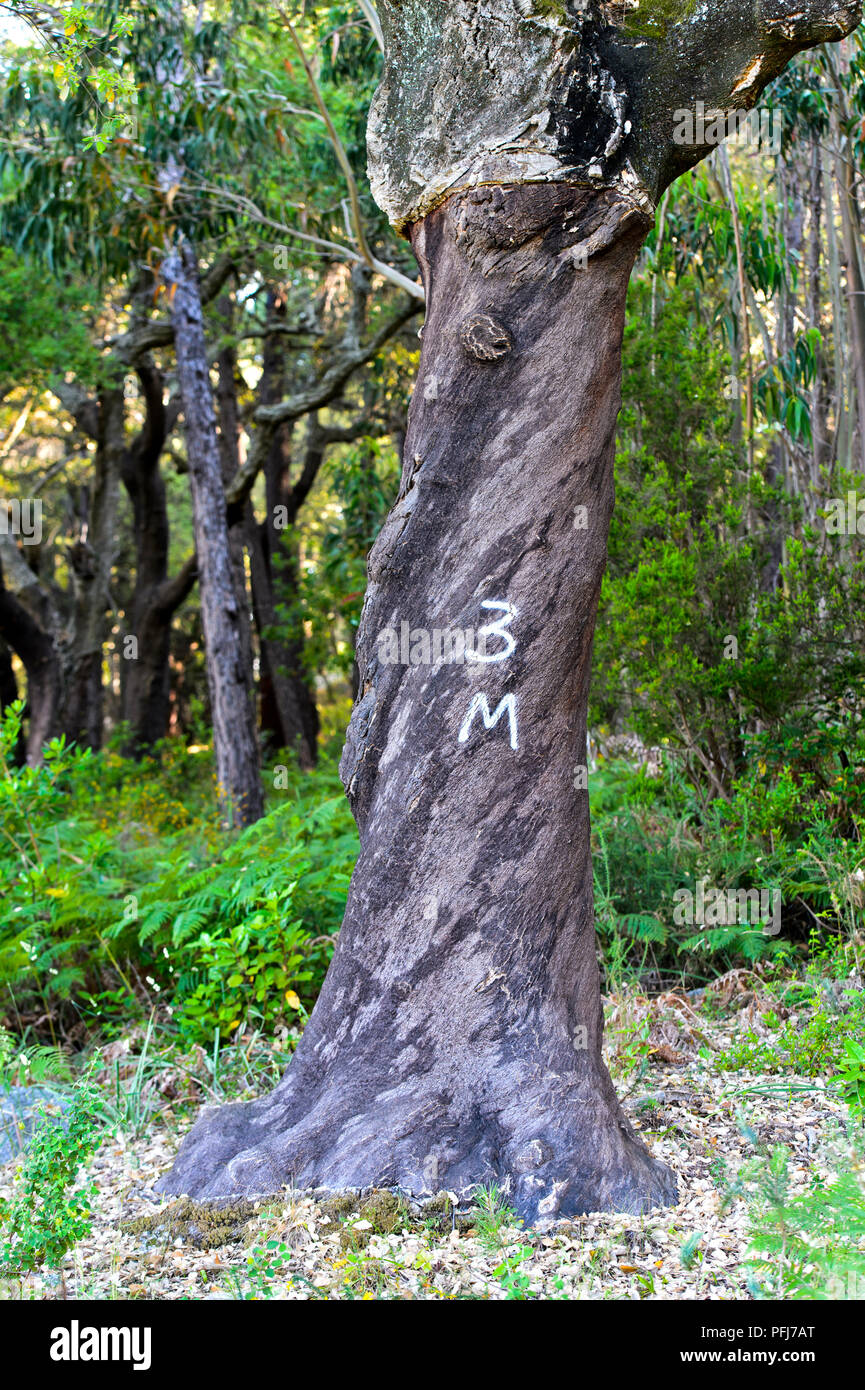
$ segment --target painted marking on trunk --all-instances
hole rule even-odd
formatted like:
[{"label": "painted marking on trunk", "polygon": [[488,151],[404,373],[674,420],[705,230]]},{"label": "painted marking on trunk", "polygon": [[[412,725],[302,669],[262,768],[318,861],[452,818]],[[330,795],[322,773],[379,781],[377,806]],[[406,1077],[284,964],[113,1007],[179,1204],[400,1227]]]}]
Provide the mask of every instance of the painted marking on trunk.
[{"label": "painted marking on trunk", "polygon": [[[475,652],[467,655],[470,659],[486,663],[492,663],[504,660],[512,654],[516,647],[516,641],[512,634],[504,630],[516,616],[516,610],[508,601],[498,600],[483,600],[480,606],[487,609],[503,609],[503,615],[491,623],[483,626],[478,630],[478,637],[495,636],[501,637],[507,645],[504,650],[491,654]],[[487,647],[484,641],[483,648]]]},{"label": "painted marking on trunk", "polygon": [[[483,652],[466,652],[466,659],[489,663],[499,662],[509,657],[516,648],[516,639],[507,629],[517,615],[517,609],[506,600],[482,600],[480,607],[490,610],[502,610],[502,616],[479,629],[478,637],[483,639]],[[482,692],[475,692],[460,730],[458,741],[462,743],[467,741],[474,716],[480,711],[486,729],[493,729],[504,712],[508,713],[511,749],[518,750],[516,695],[511,693],[503,697],[495,711],[491,713],[487,695]],[[493,653],[486,653],[486,637],[501,637],[506,644],[503,650]]]},{"label": "painted marking on trunk", "polygon": [[458,741],[462,743],[467,741],[473,719],[479,711],[482,715],[485,728],[492,729],[506,710],[508,714],[510,731],[510,747],[516,751],[518,747],[516,706],[516,695],[511,693],[503,697],[495,711],[491,713],[486,694],[478,691],[474,696],[459,733]]}]

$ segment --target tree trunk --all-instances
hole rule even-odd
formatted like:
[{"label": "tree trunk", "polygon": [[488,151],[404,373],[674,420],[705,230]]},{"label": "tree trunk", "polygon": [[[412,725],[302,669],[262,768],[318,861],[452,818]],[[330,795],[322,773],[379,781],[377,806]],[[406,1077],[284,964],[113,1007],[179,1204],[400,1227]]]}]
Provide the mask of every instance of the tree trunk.
[{"label": "tree trunk", "polygon": [[[217,362],[218,384],[217,390],[220,452],[223,482],[227,489],[240,467],[240,423],[237,398],[236,378],[237,366],[235,349],[229,342],[220,352]],[[239,618],[240,638],[243,668],[250,673],[248,690],[249,698],[255,712],[255,692],[252,678],[253,662],[252,629],[250,617],[250,605],[246,571],[243,516],[233,524],[229,514],[229,544]],[[232,327],[232,304],[229,296],[222,296],[218,306],[219,319],[222,333],[227,336]]]},{"label": "tree trunk", "polygon": [[129,726],[129,740],[125,751],[128,756],[141,758],[167,735],[170,715],[170,658],[173,615],[193,588],[197,573],[197,560],[193,555],[173,579],[166,577],[155,583],[137,582],[130,610],[132,632],[137,640],[137,657],[130,662],[123,691],[123,717]]},{"label": "tree trunk", "polygon": [[272,635],[278,619],[275,583],[279,585],[279,603],[290,609],[297,595],[292,582],[296,573],[287,553],[276,580],[273,573],[272,548],[274,534],[269,517],[261,524],[257,523],[250,506],[246,526],[247,543],[250,555],[254,616],[259,637],[260,657],[261,723],[262,734],[269,734],[272,747],[289,749],[296,753],[300,767],[307,771],[316,765],[319,723],[317,709],[302,669],[302,645],[288,642]]},{"label": "tree trunk", "polygon": [[850,330],[850,345],[852,356],[852,377],[855,384],[859,430],[858,467],[865,473],[865,286],[862,281],[857,243],[861,243],[861,232],[853,180],[854,172],[851,163],[842,155],[838,155],[836,161],[845,267],[845,274]]},{"label": "tree trunk", "polygon": [[162,375],[150,365],[141,365],[138,370],[146,405],[145,426],[131,447],[123,453],[122,479],[132,505],[136,561],[135,584],[129,606],[129,636],[135,639],[135,649],[128,654],[123,685],[122,715],[129,728],[126,755],[140,758],[167,735],[170,709],[170,650],[172,617],[193,586],[198,570],[193,556],[172,580],[168,575],[170,533],[165,488],[159,466],[167,431]]},{"label": "tree trunk", "polygon": [[[809,230],[807,257],[807,287],[808,327],[822,332],[822,220],[823,192],[820,145],[818,138],[812,134],[810,142],[808,189]],[[809,404],[812,434],[812,443],[809,492],[816,498],[820,485],[820,472],[829,455],[829,445],[827,423],[828,409],[827,368],[825,350],[821,344],[817,350],[818,365],[810,392]],[[809,515],[808,520],[813,523],[814,517]]]},{"label": "tree trunk", "polygon": [[[270,1097],[204,1114],[185,1141],[163,1189],[203,1197],[314,1187],[398,1186],[413,1195],[499,1182],[523,1219],[531,1222],[611,1207],[635,1211],[676,1199],[673,1174],[649,1154],[623,1116],[601,1057],[602,1015],[594,934],[588,798],[584,779],[590,652],[613,500],[613,456],[625,295],[631,265],[663,188],[707,151],[673,140],[674,112],[698,96],[713,106],[751,104],[797,49],[848,32],[858,16],[847,8],[681,4],[662,15],[626,12],[617,26],[596,5],[554,7],[534,0],[493,0],[482,12],[472,0],[382,0],[386,64],[368,129],[373,192],[395,226],[410,230],[428,293],[420,370],[410,413],[400,496],[369,557],[369,583],[357,648],[361,680],[342,763],[343,778],[359,827],[362,846],[334,959],[292,1064]],[[435,661],[435,630],[473,629],[476,661]],[[404,622],[411,636],[405,665],[399,640]]]},{"label": "tree trunk", "polygon": [[102,391],[99,399],[93,486],[86,496],[79,538],[70,550],[69,561],[73,594],[73,616],[68,641],[64,646],[64,683],[62,723],[66,737],[84,747],[100,749],[103,738],[103,652],[108,633],[107,616],[111,606],[111,575],[117,543],[117,519],[121,464],[125,445],[123,381]]},{"label": "tree trunk", "polygon": [[[275,634],[280,608],[293,609],[297,598],[296,567],[290,545],[299,509],[308,494],[321,460],[321,454],[310,471],[305,466],[301,477],[306,487],[298,500],[291,482],[291,424],[284,424],[275,430],[264,465],[266,510],[263,522],[257,523],[249,506],[246,516],[246,537],[249,550],[254,613],[260,648],[261,727],[274,747],[294,750],[300,766],[309,771],[317,762],[319,722],[317,708],[304,672],[302,632],[289,641]],[[265,339],[259,396],[263,405],[276,404],[286,395],[285,353],[282,335],[274,331]],[[268,300],[268,319],[285,320],[285,300],[271,291]]]},{"label": "tree trunk", "polygon": [[60,663],[54,641],[18,599],[5,588],[0,566],[0,637],[18,654],[27,674],[27,702],[29,718],[26,746],[26,760],[29,766],[41,766],[44,747],[57,732],[61,685]]},{"label": "tree trunk", "polygon": [[254,715],[250,695],[251,670],[244,668],[240,612],[235,592],[214,405],[207,360],[198,278],[193,251],[187,242],[167,259],[162,271],[167,284],[174,285],[172,309],[178,376],[182,394],[192,499],[194,530],[200,580],[201,606],[220,798],[230,815],[241,824],[253,823],[264,813]]},{"label": "tree trunk", "polygon": [[[623,1117],[601,1057],[602,1016],[595,951],[587,791],[575,789],[575,767],[584,765],[590,651],[613,499],[612,469],[625,293],[633,258],[647,225],[624,201],[571,188],[520,187],[458,195],[418,224],[413,238],[430,294],[420,373],[410,415],[401,496],[370,555],[370,582],[358,647],[362,681],[343,760],[343,777],[360,827],[362,848],[333,965],[293,1063],[272,1097],[203,1119],[184,1146],[166,1189],[204,1196],[272,1190],[290,1178],[301,1186],[398,1185],[413,1193],[498,1181],[526,1220],[611,1207],[634,1210],[675,1199],[674,1177],[650,1156]],[[406,619],[414,629],[496,627],[486,662],[406,666],[382,661],[378,635]],[[584,271],[568,265],[568,248],[601,224],[608,246]],[[480,696],[498,722],[467,718]]]}]

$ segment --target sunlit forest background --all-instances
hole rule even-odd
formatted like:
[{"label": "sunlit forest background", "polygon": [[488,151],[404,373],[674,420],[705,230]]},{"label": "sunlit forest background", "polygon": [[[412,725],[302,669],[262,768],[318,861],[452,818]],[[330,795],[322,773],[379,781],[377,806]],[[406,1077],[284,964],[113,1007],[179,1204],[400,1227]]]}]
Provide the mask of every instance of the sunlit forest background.
[{"label": "sunlit forest background", "polygon": [[[301,13],[253,1],[71,5],[62,49],[12,11],[0,10],[0,497],[39,501],[42,528],[31,538],[0,522],[0,1021],[15,1055],[50,1047],[71,1058],[130,1036],[164,1058],[206,1058],[210,1085],[247,1085],[256,1056],[271,1081],[299,1038],[331,958],[358,843],[337,767],[357,677],[353,654],[369,549],[396,494],[423,312],[416,262],[373,203],[366,177],[365,122],[382,55],[369,5],[307,3]],[[848,1070],[865,1098],[862,993],[865,791],[865,49],[861,33],[799,56],[762,99],[779,140],[731,140],[666,193],[631,282],[616,463],[616,505],[594,654],[590,776],[599,957],[620,1079],[636,1076],[660,1046],[645,1000],[673,991],[692,1001],[719,979],[745,982],[713,997],[718,1011],[756,993],[765,1003],[716,1064],[830,1079]],[[183,418],[163,261],[182,235],[197,255],[238,603],[260,751],[264,815],[239,824],[217,787]],[[781,929],[677,922],[674,894],[700,882],[781,892]],[[847,981],[860,981],[854,1004],[837,1002]]]}]

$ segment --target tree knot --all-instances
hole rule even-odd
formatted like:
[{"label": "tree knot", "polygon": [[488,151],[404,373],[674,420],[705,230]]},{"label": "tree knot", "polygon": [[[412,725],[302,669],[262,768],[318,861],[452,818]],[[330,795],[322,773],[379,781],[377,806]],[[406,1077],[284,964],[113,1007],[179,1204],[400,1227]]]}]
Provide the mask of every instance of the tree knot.
[{"label": "tree knot", "polygon": [[491,361],[499,359],[511,351],[513,346],[512,338],[506,329],[485,313],[474,313],[464,320],[459,331],[460,342],[467,353],[481,361]]}]

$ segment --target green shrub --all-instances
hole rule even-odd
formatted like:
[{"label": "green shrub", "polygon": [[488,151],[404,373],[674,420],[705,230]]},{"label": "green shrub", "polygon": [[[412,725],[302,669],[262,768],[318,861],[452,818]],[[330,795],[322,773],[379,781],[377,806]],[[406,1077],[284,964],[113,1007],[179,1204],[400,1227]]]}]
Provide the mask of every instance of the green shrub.
[{"label": "green shrub", "polygon": [[58,1269],[66,1252],[91,1231],[93,1203],[95,1184],[75,1185],[81,1171],[88,1164],[101,1142],[102,1099],[92,1077],[93,1065],[72,1090],[62,1124],[44,1117],[38,1122],[16,1176],[12,1198],[0,1202],[0,1270],[21,1277],[44,1265]]},{"label": "green shrub", "polygon": [[21,704],[6,711],[0,738],[6,766],[0,769],[0,984],[9,1025],[34,1004],[49,1019],[71,1024],[81,1014],[104,1029],[160,1004],[172,1014],[187,1040],[210,1043],[217,1028],[224,1039],[247,1018],[265,1028],[301,1021],[313,1003],[331,956],[357,851],[357,835],[332,756],[325,754],[317,771],[303,775],[289,760],[265,818],[243,833],[223,830],[212,804],[212,759],[169,744],[157,758],[134,763],[110,751],[94,756],[52,744],[43,769],[10,767],[21,719]]},{"label": "green shrub", "polygon": [[834,1171],[828,1178],[814,1176],[805,1194],[790,1196],[791,1166],[789,1150],[779,1145],[769,1156],[756,1159],[745,1166],[726,1194],[727,1204],[735,1197],[744,1197],[749,1207],[751,1245],[749,1287],[756,1297],[818,1300],[831,1299],[861,1299],[865,1294],[865,1146],[861,1130],[839,1140],[832,1158]]}]

